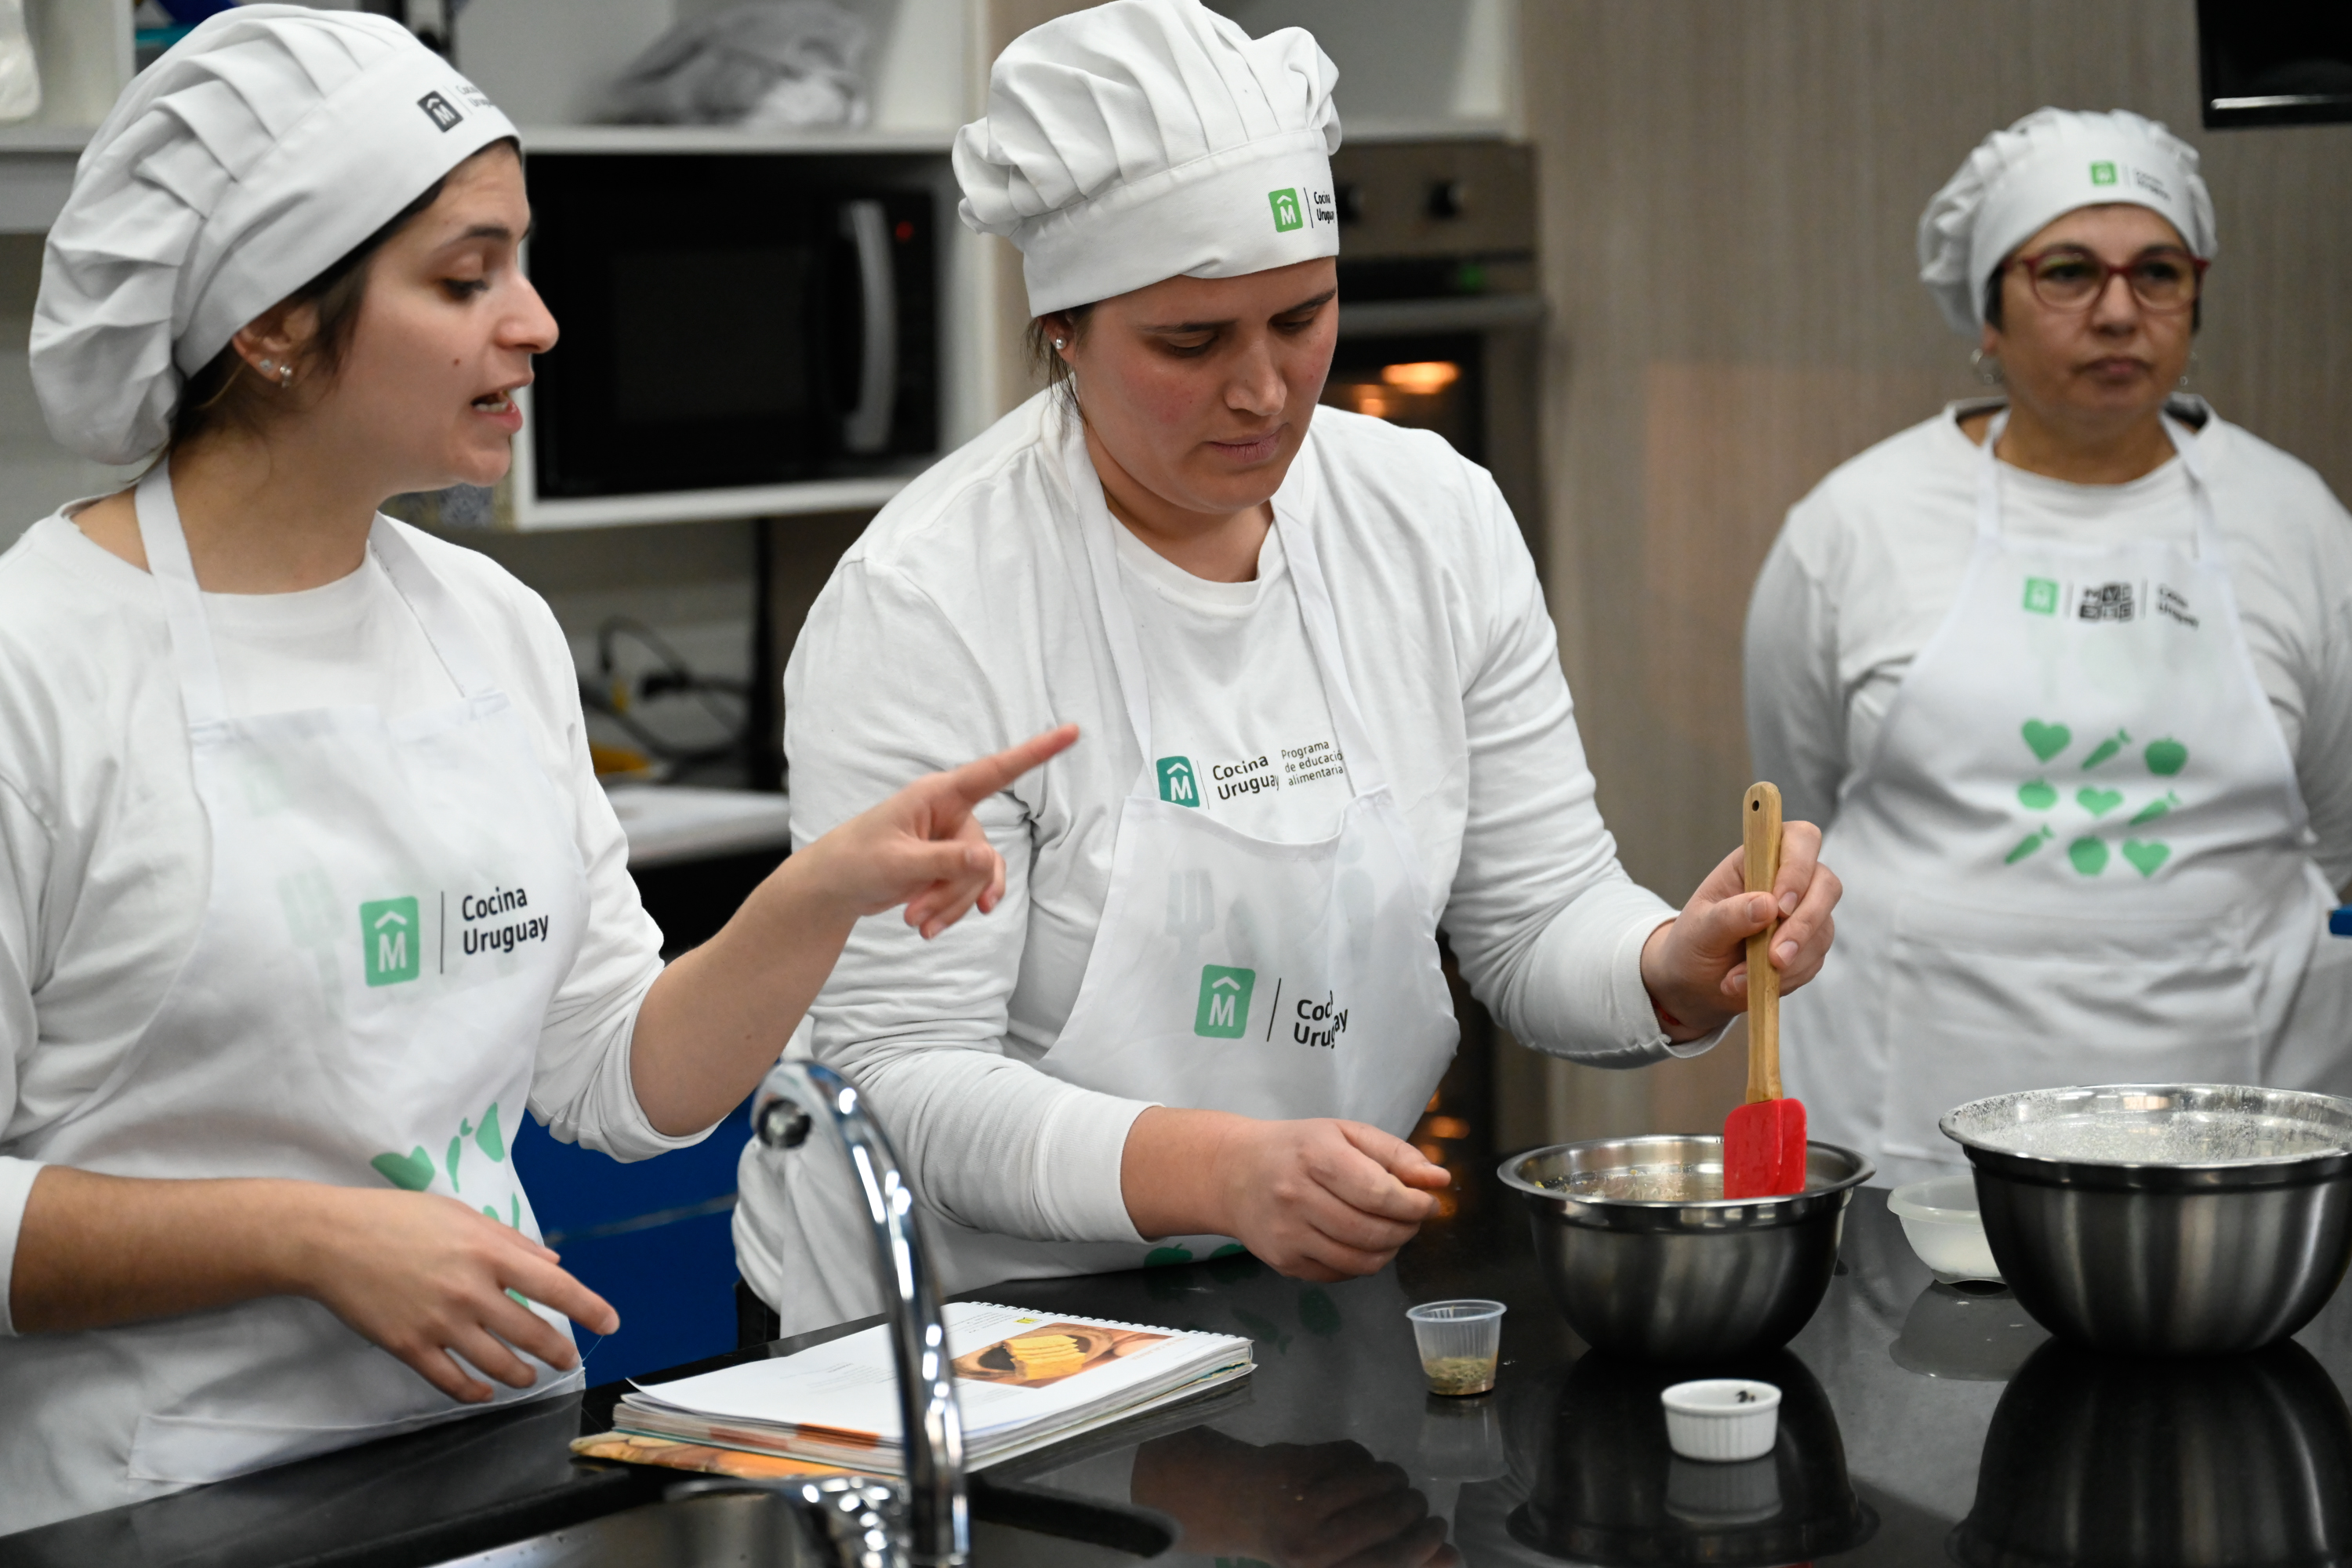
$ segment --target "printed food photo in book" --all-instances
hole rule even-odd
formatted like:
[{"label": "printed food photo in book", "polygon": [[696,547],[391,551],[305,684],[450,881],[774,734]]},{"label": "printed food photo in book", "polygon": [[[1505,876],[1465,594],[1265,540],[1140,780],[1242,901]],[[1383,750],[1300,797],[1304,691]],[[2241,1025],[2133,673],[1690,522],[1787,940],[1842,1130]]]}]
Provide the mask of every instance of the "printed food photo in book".
[{"label": "printed food photo in book", "polygon": [[1135,1330],[1108,1328],[1056,1321],[998,1341],[982,1349],[956,1358],[951,1364],[959,1379],[1041,1388],[1167,1339],[1169,1335]]}]

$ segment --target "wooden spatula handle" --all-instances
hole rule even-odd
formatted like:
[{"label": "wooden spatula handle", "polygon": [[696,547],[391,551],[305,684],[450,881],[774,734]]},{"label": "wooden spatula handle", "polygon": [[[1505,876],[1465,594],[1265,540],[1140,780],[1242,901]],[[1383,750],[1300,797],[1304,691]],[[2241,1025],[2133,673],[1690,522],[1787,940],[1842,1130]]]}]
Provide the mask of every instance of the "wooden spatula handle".
[{"label": "wooden spatula handle", "polygon": [[[1747,940],[1748,1055],[1748,1103],[1782,1098],[1778,1042],[1780,977],[1769,956],[1779,924],[1777,918],[1765,931]],[[1780,867],[1782,820],[1780,794],[1773,784],[1760,781],[1750,787],[1743,800],[1745,885],[1748,892],[1771,892]]]}]

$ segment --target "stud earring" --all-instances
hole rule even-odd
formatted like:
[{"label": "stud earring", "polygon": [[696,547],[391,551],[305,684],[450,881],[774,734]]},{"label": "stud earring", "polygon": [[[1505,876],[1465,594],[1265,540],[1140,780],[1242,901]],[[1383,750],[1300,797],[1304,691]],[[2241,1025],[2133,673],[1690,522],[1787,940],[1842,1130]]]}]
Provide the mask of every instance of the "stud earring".
[{"label": "stud earring", "polygon": [[1060,338],[1056,338],[1053,340],[1053,347],[1057,352],[1061,351],[1065,346],[1065,340]]},{"label": "stud earring", "polygon": [[2000,363],[1997,357],[1987,354],[1981,348],[1971,353],[1970,363],[1978,380],[1990,387],[2004,384],[2005,378]]}]

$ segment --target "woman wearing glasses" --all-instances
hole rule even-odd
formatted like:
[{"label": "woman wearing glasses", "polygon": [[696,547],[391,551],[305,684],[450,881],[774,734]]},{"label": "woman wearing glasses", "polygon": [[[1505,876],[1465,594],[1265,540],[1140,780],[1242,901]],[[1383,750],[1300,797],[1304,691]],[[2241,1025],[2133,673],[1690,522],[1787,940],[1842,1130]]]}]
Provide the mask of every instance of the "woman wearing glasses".
[{"label": "woman wearing glasses", "polygon": [[1846,879],[1839,961],[1786,1008],[1787,1086],[1808,1103],[1816,1136],[1867,1150],[1887,1181],[1907,1181],[1958,1163],[1937,1120],[1957,1103],[1999,1091],[2076,1083],[2188,1080],[2342,1088],[2348,1076],[2347,942],[2330,944],[2326,912],[2352,869],[2352,521],[2312,469],[2181,395],[2214,243],[2213,209],[2192,148],[2139,115],[2042,110],[1988,139],[1929,204],[1918,227],[1923,278],[1953,327],[1979,337],[1978,366],[2000,395],[1951,408],[1850,460],[1792,510],[1758,582],[1747,627],[1747,704],[1757,769],[1781,783],[1790,816],[1831,824],[1822,854]]}]

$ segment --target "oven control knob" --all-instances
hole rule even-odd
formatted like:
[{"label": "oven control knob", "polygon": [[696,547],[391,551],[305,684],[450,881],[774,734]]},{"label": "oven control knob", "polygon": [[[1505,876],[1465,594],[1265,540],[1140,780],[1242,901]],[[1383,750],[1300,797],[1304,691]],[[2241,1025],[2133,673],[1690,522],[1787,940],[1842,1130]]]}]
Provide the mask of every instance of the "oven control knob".
[{"label": "oven control knob", "polygon": [[1429,217],[1439,219],[1453,219],[1464,216],[1469,205],[1469,189],[1465,182],[1454,178],[1433,182],[1429,189],[1426,208]]}]

